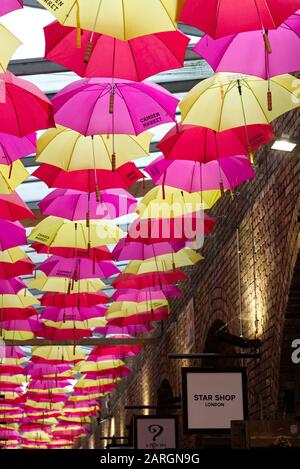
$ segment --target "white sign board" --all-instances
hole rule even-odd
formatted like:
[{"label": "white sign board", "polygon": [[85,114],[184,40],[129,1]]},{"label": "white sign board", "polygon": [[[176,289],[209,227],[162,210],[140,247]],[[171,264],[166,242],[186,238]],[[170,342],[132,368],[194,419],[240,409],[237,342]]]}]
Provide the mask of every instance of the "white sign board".
[{"label": "white sign board", "polygon": [[217,370],[211,369],[183,368],[183,396],[184,428],[185,432],[201,432],[205,433],[222,432],[229,432],[231,427],[231,420],[244,420],[247,418],[246,375],[244,369]]},{"label": "white sign board", "polygon": [[135,416],[135,449],[159,450],[170,449],[175,449],[177,446],[178,435],[177,434],[177,421],[176,417],[141,416]]}]

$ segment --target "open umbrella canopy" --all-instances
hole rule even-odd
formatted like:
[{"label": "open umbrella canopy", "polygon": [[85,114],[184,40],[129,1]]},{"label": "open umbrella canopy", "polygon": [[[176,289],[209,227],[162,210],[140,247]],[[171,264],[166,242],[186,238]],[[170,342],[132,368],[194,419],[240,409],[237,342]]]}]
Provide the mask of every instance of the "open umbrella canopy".
[{"label": "open umbrella canopy", "polygon": [[40,327],[36,332],[36,336],[50,340],[67,341],[75,341],[84,338],[88,337],[92,337],[92,331],[88,327],[84,327],[83,323],[72,325],[74,324],[64,325],[60,323],[57,327],[49,326],[45,324]]},{"label": "open umbrella canopy", "polygon": [[9,194],[0,194],[0,217],[7,220],[12,222],[23,219],[30,218],[36,218],[32,212],[26,204],[19,195],[15,192]]},{"label": "open umbrella canopy", "polygon": [[59,309],[55,307],[49,307],[44,310],[41,315],[41,319],[44,319],[58,322],[71,321],[83,321],[88,320],[94,318],[101,318],[105,316],[107,308],[103,306],[95,306],[91,307],[68,307]]},{"label": "open umbrella canopy", "polygon": [[171,129],[163,138],[157,146],[163,152],[165,159],[176,160],[191,160],[206,163],[220,158],[238,155],[246,155],[250,150],[254,150],[263,145],[273,140],[275,136],[270,125],[254,125],[239,127],[222,132],[217,132],[206,127],[179,124]]},{"label": "open umbrella canopy", "polygon": [[137,275],[137,274],[122,273],[112,282],[112,286],[116,289],[130,288],[137,289],[141,289],[167,285],[181,281],[183,281],[186,279],[186,275],[181,271],[179,269],[175,269],[175,272],[173,269],[167,272],[154,272]]},{"label": "open umbrella canopy", "polygon": [[26,287],[25,283],[20,279],[16,278],[12,278],[14,279],[4,279],[0,280],[0,295],[5,294],[16,294],[21,290],[25,289]]},{"label": "open umbrella canopy", "polygon": [[89,212],[89,219],[113,219],[131,213],[136,209],[137,203],[137,199],[123,189],[109,189],[104,191],[100,191],[98,201],[95,193],[88,194],[84,192],[68,189],[56,189],[43,199],[39,204],[41,211],[44,215],[54,215],[74,221],[84,219]]},{"label": "open umbrella canopy", "polygon": [[85,221],[74,222],[64,219],[58,217],[50,216],[39,223],[32,231],[29,237],[31,241],[39,242],[47,246],[58,247],[76,247],[86,249],[89,247],[97,247],[109,244],[113,244],[119,241],[123,235],[123,231],[112,222],[109,220],[99,220],[90,222],[90,228],[87,228]]},{"label": "open umbrella canopy", "polygon": [[234,156],[211,161],[211,162],[204,164],[192,161],[174,160],[167,160],[161,156],[148,166],[145,170],[150,176],[155,184],[165,184],[191,193],[206,190],[232,190],[242,183],[255,177],[255,173],[248,158],[244,156]]},{"label": "open umbrella canopy", "polygon": [[[41,91],[41,90],[31,83],[23,79],[16,77],[10,72],[0,75],[0,81],[5,87],[5,101],[0,103],[0,132],[14,135],[20,137],[25,136],[35,131],[55,126],[53,115],[53,108],[51,103]],[[28,117],[28,110],[30,110],[30,120]]]},{"label": "open umbrella canopy", "polygon": [[[156,126],[166,123],[175,122],[175,113],[179,100],[159,85],[149,82],[141,83],[116,79],[113,83],[106,78],[85,78],[72,83],[59,92],[52,100],[54,106],[56,122],[79,132],[84,135],[113,134],[120,134],[137,135]],[[81,109],[80,114],[74,113],[74,109]]]},{"label": "open umbrella canopy", "polygon": [[[102,169],[111,170],[114,166],[118,166],[138,158],[148,156],[150,151],[149,148],[153,135],[149,132],[145,132],[138,136],[128,135],[95,135],[86,137],[80,133],[65,127],[59,126],[57,128],[48,130],[38,139],[37,148],[37,161],[59,167],[66,171],[73,171],[85,169]],[[117,164],[112,164],[114,159]]]},{"label": "open umbrella canopy", "polygon": [[[29,259],[25,259],[14,262],[0,262],[0,279],[9,279],[17,276],[24,275],[31,275],[35,267],[35,264]],[[6,250],[8,251],[2,251],[0,252],[0,256],[1,258],[1,254],[9,251],[11,250]],[[14,249],[16,248],[11,248]]]},{"label": "open umbrella canopy", "polygon": [[35,153],[36,149],[36,134],[34,133],[21,138],[11,135],[3,133],[0,133],[0,164],[6,165],[10,165],[16,160],[31,154]]},{"label": "open umbrella canopy", "polygon": [[170,315],[170,311],[169,307],[165,306],[143,311],[137,307],[129,309],[125,307],[121,310],[115,311],[111,311],[107,317],[108,321],[108,325],[112,325],[122,327],[141,325],[147,325],[157,321],[166,320]]},{"label": "open umbrella canopy", "polygon": [[[97,248],[91,248],[90,250],[84,249],[75,248],[57,247],[48,247],[43,244],[39,243],[33,243],[30,247],[40,254],[51,254],[67,258],[92,259],[96,261],[113,260],[111,253],[106,246],[102,246]],[[0,253],[0,260],[1,258],[1,251]]]},{"label": "open umbrella canopy", "polygon": [[133,260],[143,260],[157,256],[174,252],[177,252],[185,247],[185,242],[174,242],[164,241],[154,244],[150,244],[150,245],[138,242],[130,241],[127,237],[121,239],[115,247],[112,253],[116,261]]},{"label": "open umbrella canopy", "polygon": [[55,21],[44,28],[46,44],[45,57],[46,59],[60,64],[69,68],[82,77],[108,77],[120,78],[135,81],[141,81],[162,71],[183,67],[186,49],[190,39],[179,31],[167,31],[159,33],[146,35],[126,41],[116,39],[96,32],[92,36],[90,31],[82,30],[81,37],[82,48],[77,47],[76,40],[77,32],[76,28],[66,27]]},{"label": "open umbrella canopy", "polygon": [[[0,164],[0,194],[9,194],[13,193],[18,186],[22,183],[29,177],[29,173],[25,168],[21,161],[15,161],[10,165],[4,164]],[[1,102],[0,105],[1,107]]]},{"label": "open umbrella canopy", "polygon": [[[272,77],[269,82],[258,77],[236,74],[217,73],[210,78],[202,81],[193,88],[180,103],[180,107],[184,124],[202,125],[218,132],[245,125],[260,124],[268,124],[278,117],[286,112],[299,107],[300,103],[297,87],[295,87],[295,77],[288,74]],[[209,109],[211,112],[202,112],[203,109]],[[272,96],[271,102],[269,96],[269,92]]]},{"label": "open umbrella canopy", "polygon": [[[0,54],[0,73],[5,73],[9,62],[12,56],[19,46],[22,44],[20,40],[11,33],[4,25],[0,23],[0,40],[2,44]],[[0,16],[1,14],[1,6],[0,8]]]},{"label": "open umbrella canopy", "polygon": [[0,308],[27,308],[31,306],[38,305],[39,301],[29,292],[25,289],[19,291],[18,294],[10,295],[12,294],[4,294],[0,295]]},{"label": "open umbrella canopy", "polygon": [[37,363],[48,363],[52,364],[75,363],[85,359],[85,354],[82,349],[78,346],[75,348],[71,346],[42,346],[40,347],[34,347],[32,350],[32,356],[31,361]]},{"label": "open umbrella canopy", "polygon": [[173,285],[169,285],[162,288],[154,287],[156,288],[148,288],[142,291],[138,289],[126,289],[118,290],[113,294],[112,299],[118,302],[125,301],[144,302],[142,301],[154,300],[167,299],[165,298],[176,296],[180,296],[181,292],[179,288]]},{"label": "open umbrella canopy", "polygon": [[120,273],[120,271],[112,261],[107,261],[93,262],[93,260],[85,259],[67,259],[57,256],[52,256],[39,265],[39,269],[46,274],[44,275],[55,277],[65,277],[77,280],[93,278],[107,278],[113,275]]},{"label": "open umbrella canopy", "polygon": [[61,308],[68,307],[90,307],[95,306],[101,304],[105,304],[109,302],[109,298],[104,292],[88,293],[82,293],[84,292],[70,294],[60,293],[55,292],[55,293],[48,292],[42,296],[40,301],[42,306],[53,306]]},{"label": "open umbrella canopy", "polygon": [[34,279],[29,282],[29,287],[48,292],[73,293],[84,292],[97,292],[105,286],[105,285],[101,280],[97,279],[83,279],[76,282],[70,282],[70,278],[60,277],[47,277],[42,271]]},{"label": "open umbrella canopy", "polygon": [[12,11],[23,8],[23,0],[1,0],[0,11],[0,16],[6,15]]},{"label": "open umbrella canopy", "polygon": [[24,320],[37,315],[37,310],[30,306],[31,307],[23,308],[1,308],[0,311],[0,320],[7,320],[11,319],[16,320]]},{"label": "open umbrella canopy", "polygon": [[[266,44],[261,30],[244,32],[214,40],[208,36],[204,36],[193,49],[198,54],[207,61],[216,72],[235,72],[253,75],[266,79],[274,76],[293,72],[297,72],[300,68],[300,14],[296,13],[285,20],[277,29],[268,31],[268,39],[270,49],[266,51]],[[287,53],[288,49],[292,53]]]},{"label": "open umbrella canopy", "polygon": [[300,8],[300,0],[291,0],[287,2],[286,0],[244,0],[237,2],[234,0],[213,0],[208,3],[206,0],[186,0],[180,19],[183,22],[196,27],[215,38],[225,36],[243,31],[276,29],[286,18]]},{"label": "open umbrella canopy", "polygon": [[58,167],[46,164],[42,164],[32,175],[43,181],[51,188],[73,189],[90,193],[97,191],[97,192],[114,188],[122,188],[126,189],[130,187],[136,182],[144,177],[144,174],[137,168],[132,161],[121,166],[114,171],[110,170],[80,170],[67,172]]},{"label": "open umbrella canopy", "polygon": [[0,219],[0,250],[3,251],[18,246],[27,244],[26,236],[26,232],[24,228],[20,223],[8,221],[9,220]]},{"label": "open umbrella canopy", "polygon": [[155,32],[173,30],[177,29],[177,23],[183,3],[183,0],[153,0],[150,2],[147,0],[119,0],[112,2],[109,0],[98,0],[87,3],[86,0],[68,0],[56,3],[55,7],[47,0],[38,0],[41,4],[51,12],[58,20],[62,25],[77,27],[113,36],[125,41],[132,38],[149,34]]}]

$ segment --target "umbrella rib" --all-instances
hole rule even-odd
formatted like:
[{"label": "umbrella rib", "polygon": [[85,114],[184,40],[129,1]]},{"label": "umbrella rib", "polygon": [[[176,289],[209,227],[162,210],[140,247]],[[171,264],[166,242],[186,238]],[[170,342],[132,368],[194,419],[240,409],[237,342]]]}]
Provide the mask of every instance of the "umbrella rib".
[{"label": "umbrella rib", "polygon": [[177,25],[176,22],[174,22],[172,18],[169,13],[169,12],[165,6],[163,2],[162,4],[162,0],[160,0],[160,2],[162,6],[170,20],[174,28],[175,26],[175,29]]},{"label": "umbrella rib", "polygon": [[269,122],[269,119],[260,103],[257,97],[253,91],[251,87],[248,87],[249,91],[251,92],[263,114],[267,122]]},{"label": "umbrella rib", "polygon": [[223,98],[222,101],[220,112],[219,119],[218,127],[217,131],[220,131],[221,122],[223,109],[224,107],[226,95],[227,95],[230,89],[230,85],[231,83],[229,82]]},{"label": "umbrella rib", "polygon": [[79,132],[75,140],[71,154],[71,156],[67,165],[67,167],[65,171],[69,172],[70,167],[71,163],[71,161],[73,154],[75,151],[76,146],[78,142],[82,136]]}]

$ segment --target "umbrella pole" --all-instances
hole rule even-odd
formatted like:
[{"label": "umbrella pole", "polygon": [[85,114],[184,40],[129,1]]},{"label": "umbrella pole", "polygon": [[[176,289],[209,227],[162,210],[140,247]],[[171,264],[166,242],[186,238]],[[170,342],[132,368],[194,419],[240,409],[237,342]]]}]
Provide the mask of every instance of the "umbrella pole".
[{"label": "umbrella pole", "polygon": [[79,1],[78,0],[74,0],[76,1],[76,13],[77,31],[77,48],[81,48],[81,23],[80,12],[80,8]]},{"label": "umbrella pole", "polygon": [[96,201],[99,202],[100,202],[100,197],[98,181],[97,174],[96,164],[95,155],[94,140],[94,136],[92,136],[92,141],[93,159],[94,168],[95,184],[95,189]]}]

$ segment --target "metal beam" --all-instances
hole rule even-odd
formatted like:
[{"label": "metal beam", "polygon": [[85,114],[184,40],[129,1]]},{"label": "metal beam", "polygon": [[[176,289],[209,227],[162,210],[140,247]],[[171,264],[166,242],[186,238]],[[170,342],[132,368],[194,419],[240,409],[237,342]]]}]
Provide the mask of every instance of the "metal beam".
[{"label": "metal beam", "polygon": [[130,345],[135,346],[139,345],[144,346],[157,344],[161,337],[156,337],[154,338],[131,338],[125,339],[93,338],[89,338],[72,341],[72,340],[67,341],[63,341],[42,339],[34,339],[22,341],[16,340],[6,340],[5,343],[6,346],[115,346]]}]

